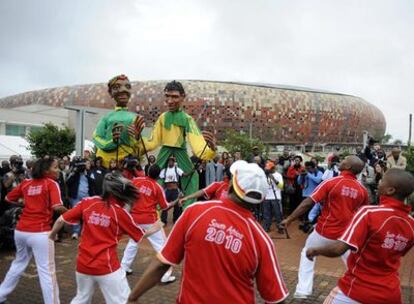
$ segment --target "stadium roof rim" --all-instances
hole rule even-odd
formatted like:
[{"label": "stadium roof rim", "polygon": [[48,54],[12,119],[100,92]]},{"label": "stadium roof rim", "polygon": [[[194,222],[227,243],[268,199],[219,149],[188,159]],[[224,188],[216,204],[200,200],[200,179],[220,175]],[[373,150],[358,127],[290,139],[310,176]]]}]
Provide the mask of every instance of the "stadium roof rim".
[{"label": "stadium roof rim", "polygon": [[190,79],[183,79],[177,81],[188,81],[211,82],[228,84],[243,85],[259,87],[268,88],[283,89],[297,91],[328,94],[349,96],[354,97],[356,96],[348,94],[334,92],[326,90],[313,89],[311,88],[295,86],[285,85],[276,84],[260,83],[253,82],[233,81],[226,81],[212,80]]}]

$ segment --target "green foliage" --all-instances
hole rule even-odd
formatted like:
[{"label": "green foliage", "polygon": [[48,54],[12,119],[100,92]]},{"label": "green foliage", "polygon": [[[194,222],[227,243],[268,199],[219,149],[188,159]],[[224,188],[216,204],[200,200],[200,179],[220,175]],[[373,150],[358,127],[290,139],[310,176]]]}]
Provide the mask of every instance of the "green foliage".
[{"label": "green foliage", "polygon": [[252,148],[255,146],[259,146],[260,151],[264,152],[265,146],[259,139],[255,138],[250,139],[248,134],[242,134],[234,130],[228,130],[226,133],[225,140],[219,143],[220,145],[225,147],[227,151],[228,151],[233,155],[236,151],[240,151],[243,159],[246,159],[252,155]]},{"label": "green foliage", "polygon": [[393,138],[391,134],[385,134],[380,141],[382,144],[386,144],[390,142],[392,138]]},{"label": "green foliage", "polygon": [[393,144],[396,145],[402,145],[403,143],[404,142],[400,139],[397,139],[393,141]]},{"label": "green foliage", "polygon": [[406,170],[407,170],[414,174],[414,146],[410,146],[406,152],[404,154],[407,160],[407,165]]},{"label": "green foliage", "polygon": [[343,159],[352,154],[349,150],[350,149],[344,149],[340,154],[340,159]]},{"label": "green foliage", "polygon": [[55,125],[51,123],[47,123],[42,128],[32,131],[28,134],[27,139],[29,143],[29,147],[33,155],[34,155],[38,158],[48,155],[62,157],[66,155],[70,155],[75,149],[75,134],[74,130],[67,127],[64,127],[60,129]]},{"label": "green foliage", "polygon": [[316,154],[312,157],[315,157],[319,163],[323,163],[325,161],[326,157],[324,156],[319,154]]}]

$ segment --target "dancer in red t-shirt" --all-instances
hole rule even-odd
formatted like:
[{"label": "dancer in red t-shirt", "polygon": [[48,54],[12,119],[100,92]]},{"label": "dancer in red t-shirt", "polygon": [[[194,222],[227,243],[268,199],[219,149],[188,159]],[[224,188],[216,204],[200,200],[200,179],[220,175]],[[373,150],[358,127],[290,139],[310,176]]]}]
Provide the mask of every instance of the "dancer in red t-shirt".
[{"label": "dancer in red t-shirt", "polygon": [[[132,183],[138,188],[140,195],[138,199],[133,205],[130,213],[135,222],[140,227],[145,230],[149,230],[158,226],[158,230],[147,237],[157,254],[161,250],[165,243],[166,239],[165,233],[161,225],[161,221],[158,220],[157,207],[158,205],[163,210],[167,210],[175,205],[177,202],[168,203],[165,196],[163,188],[157,183],[161,170],[159,166],[155,164],[148,169],[149,177],[138,177],[132,180]],[[132,272],[131,266],[134,260],[138,250],[138,243],[131,239],[130,239],[124,251],[124,255],[120,264],[127,274],[131,274]],[[169,283],[174,282],[176,278],[170,274],[173,272],[171,267],[161,279],[161,283]]]},{"label": "dancer in red t-shirt", "polygon": [[124,203],[129,205],[135,202],[139,194],[137,188],[127,179],[115,173],[105,175],[102,196],[96,196],[83,199],[80,203],[60,217],[55,223],[49,237],[53,239],[64,223],[74,224],[83,221],[83,230],[78,252],[76,273],[77,293],[71,304],[90,303],[94,292],[94,285],[98,284],[107,304],[126,303],[130,290],[125,272],[121,269],[116,250],[119,238],[125,232],[138,243],[144,235],[144,231],[138,227],[130,215],[123,207]]},{"label": "dancer in red t-shirt", "polygon": [[[339,168],[341,172],[340,176],[327,180],[320,184],[309,197],[302,201],[298,208],[281,223],[283,225],[288,225],[303,214],[317,202],[321,203],[322,207],[322,212],[319,218],[315,230],[308,237],[305,245],[301,253],[300,264],[298,274],[298,281],[294,298],[306,298],[312,294],[315,262],[306,258],[306,251],[308,247],[320,246],[333,243],[344,231],[346,226],[359,208],[369,203],[367,190],[357,181],[356,175],[360,173],[364,167],[364,163],[356,156],[349,156],[341,162]],[[347,255],[344,255],[342,260],[346,261]]]},{"label": "dancer in red t-shirt", "polygon": [[333,257],[341,255],[348,250],[352,251],[347,262],[348,269],[327,298],[325,303],[368,303],[373,304],[390,303],[397,304],[402,303],[400,283],[398,272],[401,257],[407,254],[414,244],[414,219],[409,214],[412,208],[404,202],[414,190],[414,178],[411,173],[398,169],[389,169],[378,186],[380,201],[380,206],[367,206],[360,209],[355,215],[347,228],[338,241],[328,246],[309,248],[306,253],[309,260],[318,255]]},{"label": "dancer in red t-shirt", "polygon": [[26,179],[9,193],[6,197],[6,201],[12,203],[17,202],[19,198],[23,198],[24,202],[23,212],[16,227],[14,236],[16,247],[16,257],[0,286],[0,302],[4,302],[9,294],[13,291],[19,281],[20,277],[27,267],[33,255],[35,259],[38,272],[44,301],[46,304],[53,303],[59,303],[59,293],[56,276],[54,253],[54,240],[48,240],[48,234],[51,229],[52,217],[54,211],[62,213],[67,210],[62,204],[59,186],[55,180],[58,178],[58,162],[52,158],[38,159],[34,165],[32,173],[32,179]]},{"label": "dancer in red t-shirt", "polygon": [[176,223],[171,232],[164,247],[150,265],[129,296],[129,302],[133,303],[146,291],[154,286],[169,267],[184,261],[181,286],[176,303],[255,303],[255,284],[265,302],[277,303],[281,302],[289,295],[282,277],[275,252],[273,242],[252,215],[252,211],[255,206],[263,202],[268,188],[266,177],[263,170],[256,164],[249,164],[244,161],[237,161],[232,166],[233,176],[228,195],[220,200],[196,203],[188,207]]}]

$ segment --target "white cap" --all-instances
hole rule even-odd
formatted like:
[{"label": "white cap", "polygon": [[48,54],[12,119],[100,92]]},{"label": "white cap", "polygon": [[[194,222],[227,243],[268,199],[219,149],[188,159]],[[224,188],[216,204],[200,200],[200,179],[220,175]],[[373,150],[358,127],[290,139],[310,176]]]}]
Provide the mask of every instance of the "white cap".
[{"label": "white cap", "polygon": [[[266,177],[264,171],[255,163],[248,163],[245,161],[241,160],[233,163],[230,169],[232,176],[232,184],[236,195],[242,200],[249,203],[254,204],[258,204],[262,202],[265,198],[268,189],[268,185]],[[259,194],[260,198],[254,197],[248,194],[252,194],[254,193]]]}]

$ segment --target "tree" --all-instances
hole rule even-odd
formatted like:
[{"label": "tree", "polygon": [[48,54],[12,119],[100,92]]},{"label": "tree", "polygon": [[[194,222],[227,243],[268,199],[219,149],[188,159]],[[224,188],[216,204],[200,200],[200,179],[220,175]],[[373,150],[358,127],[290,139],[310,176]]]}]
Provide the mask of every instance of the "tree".
[{"label": "tree", "polygon": [[33,130],[27,135],[27,139],[29,143],[29,149],[31,150],[32,154],[39,158],[48,155],[62,157],[66,155],[70,155],[75,149],[75,134],[74,130],[67,127],[60,128],[52,123],[47,123],[41,129]]},{"label": "tree", "polygon": [[390,142],[392,138],[393,138],[391,134],[385,134],[380,141],[382,144],[386,144]]},{"label": "tree", "polygon": [[234,130],[228,130],[226,133],[225,140],[219,144],[223,146],[232,154],[237,151],[240,151],[243,159],[247,159],[252,153],[252,148],[257,145],[262,153],[265,147],[263,143],[259,139],[255,138],[250,139],[247,134],[242,134]]},{"label": "tree", "polygon": [[[410,146],[406,152],[404,154],[407,160],[407,165],[406,170],[409,171],[414,174],[414,146]],[[414,194],[413,197],[414,199]]]},{"label": "tree", "polygon": [[393,144],[396,145],[402,145],[403,144],[402,140],[398,139],[397,139],[393,141]]}]

